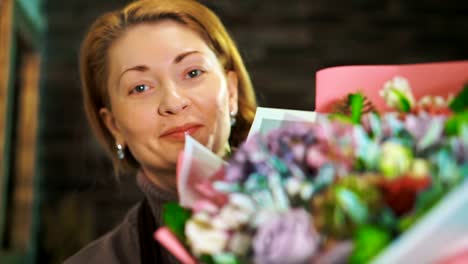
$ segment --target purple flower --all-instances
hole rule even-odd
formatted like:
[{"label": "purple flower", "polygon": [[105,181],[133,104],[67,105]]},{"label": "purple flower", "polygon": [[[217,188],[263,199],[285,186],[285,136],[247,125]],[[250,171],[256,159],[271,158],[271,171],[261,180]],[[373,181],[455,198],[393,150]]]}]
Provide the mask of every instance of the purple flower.
[{"label": "purple flower", "polygon": [[238,182],[244,179],[247,175],[244,174],[243,166],[240,164],[231,163],[230,166],[227,167],[224,179],[229,182]]},{"label": "purple flower", "polygon": [[323,120],[319,123],[317,123],[315,130],[316,136],[320,142],[321,141],[331,143],[343,137],[348,137],[352,133],[353,127],[352,125],[338,121]]},{"label": "purple flower", "polygon": [[272,132],[267,136],[266,140],[269,151],[274,154],[278,156],[285,156],[291,154],[293,146],[303,145],[303,146],[312,144],[316,141],[315,139],[314,126],[310,124],[304,124],[295,124],[286,126],[276,130]]},{"label": "purple flower", "polygon": [[306,152],[306,148],[305,148],[304,144],[297,144],[291,147],[292,156],[293,160],[297,162],[301,162],[304,158]]},{"label": "purple flower", "polygon": [[255,135],[241,146],[231,159],[229,166],[226,167],[225,180],[229,182],[235,182],[242,183],[246,181],[250,176],[253,173],[268,177],[276,173],[276,168],[271,163],[271,158],[273,154],[269,152],[266,146],[265,138],[264,138],[259,135]]},{"label": "purple flower", "polygon": [[394,112],[388,113],[387,113],[381,117],[381,130],[382,134],[381,136],[382,138],[386,138],[394,136],[399,134],[398,133],[404,128],[404,124],[403,123],[400,119],[399,113]]},{"label": "purple flower", "polygon": [[354,248],[354,244],[353,241],[347,240],[348,241],[339,242],[331,248],[328,250],[322,253],[314,259],[313,263],[322,264],[343,263],[347,263],[350,256],[351,255]]},{"label": "purple flower", "polygon": [[457,138],[452,140],[452,147],[455,154],[455,156],[457,160],[460,164],[467,163],[468,161],[468,140],[461,138]]},{"label": "purple flower", "polygon": [[438,143],[442,141],[443,137],[445,117],[441,116],[432,116],[425,113],[422,113],[418,115],[408,115],[405,120],[405,127],[408,132],[412,135],[416,142],[416,144],[419,149],[423,149],[427,147]]},{"label": "purple flower", "polygon": [[292,264],[309,263],[314,254],[316,253],[319,241],[319,237],[312,225],[312,221],[310,215],[303,209],[295,209],[270,220],[261,226],[257,232],[253,242],[255,259],[255,263],[264,264],[279,264],[288,263]]}]

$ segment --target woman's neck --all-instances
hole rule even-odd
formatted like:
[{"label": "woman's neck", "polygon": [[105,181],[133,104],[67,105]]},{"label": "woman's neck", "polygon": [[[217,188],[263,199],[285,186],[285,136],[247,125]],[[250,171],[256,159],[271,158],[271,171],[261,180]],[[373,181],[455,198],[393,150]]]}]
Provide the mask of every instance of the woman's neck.
[{"label": "woman's neck", "polygon": [[143,168],[142,167],[142,171],[145,177],[147,177],[149,180],[156,188],[168,193],[172,194],[177,195],[176,170],[163,170],[153,171]]}]

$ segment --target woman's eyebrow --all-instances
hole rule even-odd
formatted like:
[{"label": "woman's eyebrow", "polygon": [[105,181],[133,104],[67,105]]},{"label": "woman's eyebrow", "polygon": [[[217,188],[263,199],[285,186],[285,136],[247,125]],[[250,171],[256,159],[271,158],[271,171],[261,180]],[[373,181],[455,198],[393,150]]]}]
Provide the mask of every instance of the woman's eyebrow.
[{"label": "woman's eyebrow", "polygon": [[135,71],[144,72],[148,70],[149,69],[148,66],[144,65],[138,65],[134,66],[125,70],[121,73],[118,81],[119,84],[122,77],[126,72],[134,70],[132,71]]},{"label": "woman's eyebrow", "polygon": [[192,54],[201,54],[201,52],[194,50],[195,51],[191,51],[185,52],[183,53],[178,55],[174,60],[174,64],[176,64],[180,63],[183,59]]},{"label": "woman's eyebrow", "polygon": [[[148,70],[149,68],[148,66],[144,65],[137,65],[132,67],[131,67],[123,71],[120,75],[118,82],[120,82],[120,80],[125,73],[129,71],[135,71],[144,72]],[[181,62],[182,60],[190,55],[195,54],[201,54],[201,52],[194,50],[195,51],[190,51],[180,54],[174,59],[174,63],[177,64]]]}]

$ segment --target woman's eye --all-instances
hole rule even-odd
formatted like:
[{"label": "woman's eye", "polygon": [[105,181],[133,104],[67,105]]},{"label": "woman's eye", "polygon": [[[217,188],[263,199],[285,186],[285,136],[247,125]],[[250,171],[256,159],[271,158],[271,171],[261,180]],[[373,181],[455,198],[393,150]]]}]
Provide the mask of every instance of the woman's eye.
[{"label": "woman's eye", "polygon": [[136,86],[132,89],[130,93],[141,93],[149,89],[150,88],[146,85],[138,85]]},{"label": "woman's eye", "polygon": [[190,78],[194,78],[200,76],[203,72],[202,70],[196,69],[194,70],[192,70],[187,73],[186,77],[192,79]]}]

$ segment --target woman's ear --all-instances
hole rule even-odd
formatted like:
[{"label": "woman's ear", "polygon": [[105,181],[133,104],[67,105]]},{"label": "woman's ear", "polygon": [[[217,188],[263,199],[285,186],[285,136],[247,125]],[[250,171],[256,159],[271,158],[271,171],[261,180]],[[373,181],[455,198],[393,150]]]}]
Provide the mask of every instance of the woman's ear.
[{"label": "woman's ear", "polygon": [[227,82],[229,97],[229,112],[232,113],[237,114],[238,110],[238,77],[236,72],[234,71],[229,71],[227,74]]},{"label": "woman's ear", "polygon": [[116,142],[117,143],[123,145],[121,146],[125,146],[125,141],[123,136],[116,122],[115,118],[113,114],[109,109],[105,108],[101,108],[99,112],[101,118],[103,122],[109,131],[113,136]]}]

